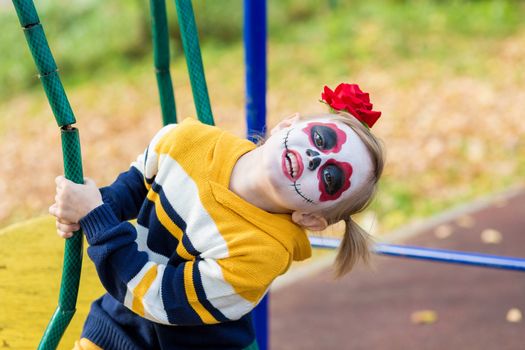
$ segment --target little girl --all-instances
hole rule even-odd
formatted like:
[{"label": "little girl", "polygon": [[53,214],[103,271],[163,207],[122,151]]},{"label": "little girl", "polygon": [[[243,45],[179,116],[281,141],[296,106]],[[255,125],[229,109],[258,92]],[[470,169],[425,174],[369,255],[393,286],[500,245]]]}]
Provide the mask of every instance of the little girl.
[{"label": "little girl", "polygon": [[[68,238],[81,227],[90,246],[88,251],[107,293],[93,303],[76,349],[257,349],[250,313],[264,295],[275,278],[287,271],[291,262],[310,258],[311,250],[305,230],[318,231],[344,219],[347,228],[335,263],[338,276],[348,272],[359,258],[368,259],[367,234],[352,220],[351,215],[364,209],[370,203],[383,168],[383,157],[380,144],[369,130],[381,114],[372,110],[369,97],[354,84],[341,84],[333,91],[326,87],[321,99],[331,107],[332,113],[303,118],[297,114],[280,122],[263,145],[257,147],[251,142],[191,119],[162,128],[128,171],[121,174],[112,185],[100,189],[88,178],[84,185],[75,184],[61,176],[56,179],[56,201],[49,210],[57,219],[57,230],[60,236]],[[136,218],[135,226],[127,221]]]}]

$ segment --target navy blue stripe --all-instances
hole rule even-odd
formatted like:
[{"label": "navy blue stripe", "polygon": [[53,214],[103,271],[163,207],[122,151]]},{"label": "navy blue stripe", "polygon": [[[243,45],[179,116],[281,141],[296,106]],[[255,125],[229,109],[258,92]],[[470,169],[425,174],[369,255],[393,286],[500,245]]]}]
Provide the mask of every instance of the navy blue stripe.
[{"label": "navy blue stripe", "polygon": [[148,185],[151,185],[154,181],[156,177],[156,175],[155,175],[151,178],[144,177],[145,180]]},{"label": "navy blue stripe", "polygon": [[143,204],[141,211],[141,215],[137,218],[137,223],[148,229],[147,241],[147,245],[150,250],[169,258],[169,264],[176,266],[180,263],[187,261],[178,254],[176,249],[179,243],[178,239],[161,223],[157,216],[154,202],[146,199]]},{"label": "navy blue stripe", "polygon": [[151,178],[147,178],[146,175],[146,165],[148,157],[149,150],[149,146],[148,146],[145,151],[143,166],[144,171],[144,175],[143,175],[145,180],[147,184],[151,185],[154,181],[156,177],[155,175]]},{"label": "navy blue stripe", "polygon": [[196,250],[187,236],[186,232],[187,226],[185,222],[175,210],[171,205],[164,192],[161,185],[155,182],[152,186],[152,188],[159,196],[163,208],[175,224],[180,228],[183,233],[182,239],[182,243],[185,248],[191,255],[196,256],[200,256],[200,251]]},{"label": "navy blue stripe", "polygon": [[165,310],[166,310],[169,323],[174,324],[195,325],[204,323],[200,317],[191,306],[188,301],[184,283],[184,268],[185,264],[181,264],[176,267],[168,265],[164,272],[162,283],[161,295]]},{"label": "navy blue stripe", "polygon": [[147,148],[146,146],[145,152],[143,166],[144,169],[146,169],[146,164],[148,156],[149,150],[149,144]]},{"label": "navy blue stripe", "polygon": [[180,261],[182,258],[178,255],[176,250],[179,243],[178,239],[174,235],[170,233],[168,229],[162,225],[157,216],[155,208],[149,214],[148,220],[149,224],[148,230],[149,230],[147,237],[147,245],[150,250],[154,252],[162,255],[168,258]]},{"label": "navy blue stripe", "polygon": [[137,245],[134,241],[132,244],[124,249],[117,250],[112,253],[112,261],[115,261],[114,265],[118,265],[114,272],[123,281],[127,284],[130,280],[134,278],[148,262],[149,258],[146,252],[139,251]]},{"label": "navy blue stripe", "polygon": [[154,212],[154,202],[150,201],[147,197],[143,203],[138,216],[137,219],[137,223],[141,225],[142,226],[147,227],[148,225],[147,219],[150,217],[151,212]]},{"label": "navy blue stripe", "polygon": [[197,259],[194,264],[193,273],[193,282],[198,299],[203,306],[207,309],[214,318],[220,322],[230,321],[228,318],[224,316],[221,311],[213,306],[208,299],[204,290],[202,283],[200,271],[198,267],[201,259]]}]

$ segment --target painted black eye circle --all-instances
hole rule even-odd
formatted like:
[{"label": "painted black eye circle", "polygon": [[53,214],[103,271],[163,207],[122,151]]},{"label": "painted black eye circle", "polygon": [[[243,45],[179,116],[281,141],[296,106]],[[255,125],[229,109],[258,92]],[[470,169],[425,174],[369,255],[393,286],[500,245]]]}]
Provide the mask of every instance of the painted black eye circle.
[{"label": "painted black eye circle", "polygon": [[336,193],[343,187],[344,183],[344,174],[342,170],[338,166],[334,164],[327,164],[322,170],[322,179],[325,190],[330,196]]},{"label": "painted black eye circle", "polygon": [[321,125],[317,125],[311,128],[311,140],[317,149],[322,150],[328,150],[332,149],[336,146],[337,142],[337,135],[335,131],[331,128],[327,126]]},{"label": "painted black eye circle", "polygon": [[318,131],[314,131],[313,134],[313,138],[315,146],[320,149],[323,149],[324,143],[323,139],[321,135]]},{"label": "painted black eye circle", "polygon": [[323,177],[326,184],[329,188],[332,187],[333,187],[333,178],[329,171],[324,171]]}]

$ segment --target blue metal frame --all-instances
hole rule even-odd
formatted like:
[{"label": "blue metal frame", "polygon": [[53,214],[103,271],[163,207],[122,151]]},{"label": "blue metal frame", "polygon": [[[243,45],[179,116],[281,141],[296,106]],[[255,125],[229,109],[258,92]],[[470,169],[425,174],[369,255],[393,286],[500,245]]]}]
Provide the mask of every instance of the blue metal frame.
[{"label": "blue metal frame", "polygon": [[[267,7],[266,0],[244,0],[244,36],[246,79],[246,114],[247,138],[255,143],[266,134],[266,106],[267,56],[266,52],[267,32]],[[269,297],[266,295],[252,313],[258,345],[260,350],[268,350],[269,328],[268,313]]]},{"label": "blue metal frame", "polygon": [[[375,253],[382,255],[409,258],[432,261],[492,268],[518,271],[525,272],[525,258],[498,256],[494,255],[438,249],[424,248],[412,246],[385,244],[376,244],[373,249]],[[311,247],[335,249],[339,246],[341,240],[336,238],[320,237],[310,237]]]},{"label": "blue metal frame", "polygon": [[259,137],[264,137],[266,132],[266,92],[267,70],[266,53],[267,31],[267,11],[266,0],[244,0],[244,36],[245,56],[246,78],[246,109],[247,137],[252,141],[257,142]]}]

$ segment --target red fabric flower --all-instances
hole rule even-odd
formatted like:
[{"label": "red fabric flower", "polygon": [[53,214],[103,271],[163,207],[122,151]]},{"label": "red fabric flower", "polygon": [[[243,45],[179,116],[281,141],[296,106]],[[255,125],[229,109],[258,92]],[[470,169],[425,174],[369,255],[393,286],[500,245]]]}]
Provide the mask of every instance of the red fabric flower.
[{"label": "red fabric flower", "polygon": [[381,115],[381,112],[372,110],[373,106],[370,102],[369,94],[362,91],[357,84],[340,83],[333,92],[328,86],[324,86],[324,91],[321,96],[322,100],[335,110],[348,112],[370,128],[374,125],[377,120]]}]

